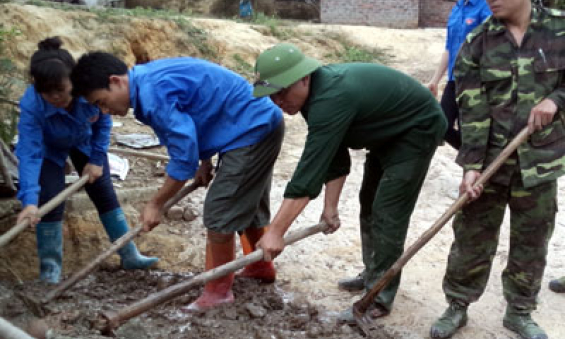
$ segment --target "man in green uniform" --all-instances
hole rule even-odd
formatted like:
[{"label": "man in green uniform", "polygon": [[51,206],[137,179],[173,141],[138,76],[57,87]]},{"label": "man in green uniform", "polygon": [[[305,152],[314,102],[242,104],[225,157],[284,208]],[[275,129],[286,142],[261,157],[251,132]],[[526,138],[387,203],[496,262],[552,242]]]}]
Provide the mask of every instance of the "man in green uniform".
[{"label": "man in green uniform", "polygon": [[[360,193],[361,211],[361,228],[363,259],[366,270],[365,287],[369,289],[402,254],[409,221],[432,157],[445,132],[447,125],[440,106],[429,90],[407,75],[382,65],[357,63],[322,66],[317,60],[306,57],[292,44],[282,43],[262,53],[256,63],[257,81],[254,86],[254,96],[268,96],[289,115],[301,112],[308,125],[308,134],[301,159],[286,189],[282,205],[258,245],[264,250],[265,260],[271,261],[284,249],[283,235],[310,200],[316,198],[325,184],[325,204],[321,219],[330,225],[330,233],[339,227],[338,202],[344,182],[350,171],[350,158],[348,149],[367,149],[364,175]],[[400,280],[400,275],[375,299],[372,312],[375,317],[387,315],[391,309]],[[351,312],[345,311],[343,321],[351,320]]]},{"label": "man in green uniform", "polygon": [[[510,208],[510,246],[507,265],[502,275],[504,295],[508,304],[502,325],[526,339],[545,339],[548,335],[531,319],[531,313],[536,307],[536,301],[544,271],[549,240],[553,232],[557,204],[556,200],[557,178],[565,173],[565,131],[561,115],[565,106],[565,34],[565,24],[560,11],[533,6],[529,0],[487,0],[494,15],[469,35],[459,54],[455,69],[457,93],[461,113],[463,143],[456,160],[465,170],[459,191],[467,192],[474,201],[467,205],[457,214],[453,224],[454,237],[443,286],[449,305],[448,309],[431,327],[431,338],[448,338],[467,323],[467,310],[469,303],[476,301],[485,289],[498,242],[499,232],[506,207]],[[529,140],[521,145],[518,149],[484,187],[472,187],[480,174],[515,136],[527,125],[531,134]]]}]

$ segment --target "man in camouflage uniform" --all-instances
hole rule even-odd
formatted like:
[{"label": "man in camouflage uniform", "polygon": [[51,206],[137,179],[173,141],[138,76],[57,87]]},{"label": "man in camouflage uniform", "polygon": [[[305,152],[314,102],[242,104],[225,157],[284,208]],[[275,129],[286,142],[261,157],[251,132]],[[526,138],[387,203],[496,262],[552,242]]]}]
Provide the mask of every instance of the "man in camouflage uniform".
[{"label": "man in camouflage uniform", "polygon": [[[549,289],[557,293],[565,293],[565,276],[561,277],[562,278],[552,280],[549,284]],[[533,0],[538,1],[545,7],[557,9],[561,10],[565,10],[565,0]]]},{"label": "man in camouflage uniform", "polygon": [[[561,118],[565,105],[565,23],[560,11],[533,6],[529,0],[487,0],[494,15],[469,35],[459,54],[455,69],[456,86],[462,121],[462,145],[456,161],[465,169],[460,191],[467,192],[473,201],[457,214],[453,224],[455,238],[450,252],[443,288],[450,306],[432,326],[430,334],[432,338],[448,338],[467,323],[467,306],[481,296],[486,286],[498,242],[499,232],[506,206],[510,207],[511,219],[510,246],[507,265],[502,275],[504,295],[508,303],[503,325],[526,339],[547,339],[547,335],[529,316],[535,308],[545,266],[548,242],[553,232],[557,204],[556,200],[557,178],[565,173],[565,130]],[[526,125],[532,134],[505,163],[494,177],[483,187],[473,187],[480,174]]]}]

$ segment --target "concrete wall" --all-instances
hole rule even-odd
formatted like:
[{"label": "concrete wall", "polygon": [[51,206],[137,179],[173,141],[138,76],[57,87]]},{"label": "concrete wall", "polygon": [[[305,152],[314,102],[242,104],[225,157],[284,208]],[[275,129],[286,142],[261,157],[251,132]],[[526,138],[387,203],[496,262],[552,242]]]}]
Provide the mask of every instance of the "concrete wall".
[{"label": "concrete wall", "polygon": [[353,24],[401,28],[414,28],[418,27],[418,15],[419,9],[418,0],[321,0],[321,21],[325,23],[346,24]]}]

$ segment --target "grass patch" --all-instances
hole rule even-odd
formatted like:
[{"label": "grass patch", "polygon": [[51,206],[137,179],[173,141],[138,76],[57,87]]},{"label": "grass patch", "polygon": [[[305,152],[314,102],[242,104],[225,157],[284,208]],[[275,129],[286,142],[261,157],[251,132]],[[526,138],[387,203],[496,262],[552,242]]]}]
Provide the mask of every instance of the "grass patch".
[{"label": "grass patch", "polygon": [[354,44],[347,40],[345,36],[341,35],[334,38],[341,44],[341,50],[337,51],[333,54],[326,55],[327,58],[335,60],[341,63],[352,63],[356,62],[367,63],[377,63],[386,64],[391,61],[392,57],[386,50],[374,48],[375,49],[370,49]]},{"label": "grass patch", "polygon": [[179,28],[185,32],[188,36],[191,42],[198,50],[201,54],[203,58],[214,61],[219,59],[219,55],[218,51],[211,46],[208,42],[208,36],[207,32],[195,26],[188,20],[182,17],[178,17],[174,20]]},{"label": "grass patch", "polygon": [[243,76],[249,80],[253,79],[254,75],[254,66],[250,64],[246,61],[237,53],[232,55],[232,57],[235,62],[235,66],[233,70],[239,74]]},{"label": "grass patch", "polygon": [[281,40],[287,40],[294,37],[297,37],[297,35],[290,27],[291,23],[279,18],[274,15],[267,15],[261,12],[255,12],[251,20],[245,20],[238,17],[234,18],[236,22],[245,23],[250,23],[256,25],[260,25],[264,26],[268,28],[268,34]]}]

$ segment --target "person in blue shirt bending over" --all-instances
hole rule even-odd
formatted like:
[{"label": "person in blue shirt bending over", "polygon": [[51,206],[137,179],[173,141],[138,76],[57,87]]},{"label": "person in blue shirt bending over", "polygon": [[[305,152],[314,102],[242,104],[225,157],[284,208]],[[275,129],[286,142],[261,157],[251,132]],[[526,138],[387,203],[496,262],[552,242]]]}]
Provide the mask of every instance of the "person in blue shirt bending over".
[{"label": "person in blue shirt bending over", "polygon": [[[26,91],[20,101],[21,114],[18,126],[19,137],[16,149],[16,154],[19,160],[19,184],[18,197],[24,207],[18,216],[18,223],[27,218],[36,229],[38,254],[40,263],[40,280],[50,283],[58,283],[61,275],[63,250],[62,227],[64,208],[64,202],[39,220],[37,207],[44,204],[63,190],[65,186],[65,174],[64,169],[67,157],[70,157],[77,171],[83,175],[90,175],[89,183],[84,188],[97,209],[101,220],[111,241],[116,240],[128,231],[128,224],[116,196],[110,176],[107,154],[112,123],[110,117],[101,114],[97,107],[89,104],[85,99],[71,96],[72,87],[69,76],[76,62],[67,50],[59,48],[63,42],[57,37],[42,40],[38,45],[39,49],[31,57],[30,74],[33,83]],[[158,259],[140,255],[135,245],[131,242],[118,251],[124,269],[143,269],[155,264]]]},{"label": "person in blue shirt bending over", "polygon": [[[76,91],[104,113],[125,116],[131,106],[137,119],[153,128],[160,140],[167,148],[170,159],[166,170],[167,176],[164,184],[142,210],[141,220],[149,231],[160,223],[162,207],[167,200],[180,190],[188,179],[194,178],[196,182],[207,186],[212,177],[211,157],[219,153],[219,167],[205,198],[203,219],[207,232],[206,255],[206,271],[235,259],[235,232],[243,233],[251,246],[250,250],[255,250],[255,245],[264,233],[264,227],[270,223],[269,196],[274,163],[279,153],[284,133],[283,113],[267,98],[253,98],[253,88],[244,78],[216,64],[198,59],[186,57],[159,60],[136,66],[129,70],[121,60],[108,53],[92,52],[81,57],[71,77]],[[235,300],[231,290],[234,274],[230,274],[205,284],[203,295],[182,310],[188,312],[201,311]],[[241,275],[273,283],[276,273],[272,263],[262,261],[246,267]]]},{"label": "person in blue shirt bending over", "polygon": [[431,90],[435,97],[438,93],[438,85],[447,70],[448,76],[448,80],[441,98],[441,105],[448,121],[448,129],[445,136],[445,141],[457,150],[461,147],[461,138],[460,129],[455,129],[455,123],[458,123],[459,110],[456,102],[455,89],[455,83],[453,73],[456,57],[468,33],[469,33],[478,26],[492,14],[490,8],[485,0],[459,0],[454,6],[448,19],[446,46],[441,58],[440,63],[427,87]]}]

